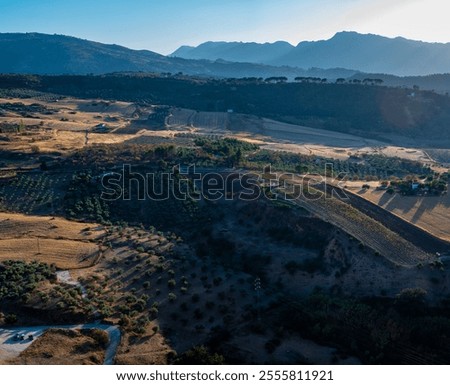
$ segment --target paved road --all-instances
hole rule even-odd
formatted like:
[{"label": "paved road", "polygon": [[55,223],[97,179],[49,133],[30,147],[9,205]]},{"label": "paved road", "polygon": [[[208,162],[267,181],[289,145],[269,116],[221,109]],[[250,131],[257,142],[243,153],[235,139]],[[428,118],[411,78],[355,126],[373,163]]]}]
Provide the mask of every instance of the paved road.
[{"label": "paved road", "polygon": [[18,341],[13,337],[17,334],[33,335],[34,339],[35,340],[43,334],[47,329],[98,329],[106,331],[109,337],[109,343],[106,349],[105,356],[104,365],[112,365],[121,339],[121,334],[120,329],[116,326],[97,323],[90,324],[68,325],[52,325],[38,326],[22,327],[0,328],[0,361],[8,360],[16,357],[23,351],[30,346],[33,341],[28,340]]}]

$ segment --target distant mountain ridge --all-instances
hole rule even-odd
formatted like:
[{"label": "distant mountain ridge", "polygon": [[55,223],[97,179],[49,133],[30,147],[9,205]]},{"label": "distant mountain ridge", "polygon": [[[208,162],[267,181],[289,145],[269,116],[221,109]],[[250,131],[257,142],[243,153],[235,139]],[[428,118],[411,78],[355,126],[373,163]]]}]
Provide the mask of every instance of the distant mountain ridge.
[{"label": "distant mountain ridge", "polygon": [[185,74],[212,77],[260,77],[285,76],[292,79],[298,76],[318,76],[331,78],[352,76],[357,72],[341,69],[323,71],[319,69],[306,70],[284,67],[280,68],[263,64],[245,63],[236,63],[229,61],[217,60],[213,61],[205,60],[194,60],[164,56],[148,50],[134,50],[114,44],[105,44],[62,35],[52,35],[37,33],[0,33],[0,73],[33,74],[46,74],[50,75],[69,74],[103,74],[117,72],[139,72],[174,73],[181,72]]},{"label": "distant mountain ridge", "polygon": [[202,44],[197,47],[182,46],[169,56],[197,60],[202,59],[213,60],[221,59],[236,62],[245,62],[262,64],[266,64],[277,58],[287,54],[295,47],[288,43],[279,41],[274,43],[265,43],[261,44],[255,43],[225,42],[207,42]]},{"label": "distant mountain ridge", "polygon": [[225,60],[254,63],[276,66],[289,66],[303,68],[345,68],[367,73],[382,73],[400,76],[420,76],[441,73],[450,73],[450,43],[430,43],[406,39],[401,37],[389,38],[371,34],[361,34],[354,32],[340,32],[330,39],[312,42],[301,42],[296,47],[286,42],[267,43],[263,44],[233,42],[229,43],[221,42],[207,42],[195,47],[182,46],[169,56],[191,59]]},{"label": "distant mountain ridge", "polygon": [[[279,42],[272,44],[211,42],[203,45],[203,55],[209,52],[208,59],[188,59],[161,55],[148,50],[134,50],[114,44],[104,44],[62,35],[52,35],[36,33],[0,33],[0,73],[61,75],[62,74],[82,75],[89,74],[104,74],[118,72],[144,72],[182,74],[202,77],[231,78],[256,77],[260,78],[275,77],[286,77],[292,81],[297,77],[310,77],[325,78],[332,82],[339,78],[351,79],[378,78],[383,79],[385,85],[398,86],[419,86],[424,89],[450,92],[450,64],[450,60],[443,60],[443,54],[423,54],[422,43],[429,50],[442,51],[442,47],[448,48],[450,44],[437,44],[414,42],[403,39],[390,39],[351,33],[342,33],[327,41],[308,43],[301,43],[296,47],[284,42]],[[380,54],[384,49],[386,40],[392,45],[407,42],[409,49],[416,47],[414,52],[409,55],[418,58],[413,62],[424,69],[434,68],[432,72],[449,73],[446,75],[402,78],[382,74],[391,73],[385,68],[386,64],[392,67],[393,59],[384,54]],[[353,35],[351,52],[367,52],[374,57],[368,63],[364,57],[352,59],[346,50],[349,46],[342,43],[348,40],[349,35]],[[230,60],[237,60],[246,52],[253,61],[265,61],[273,64],[263,64],[244,62],[234,62]],[[194,56],[200,52],[197,48],[185,46],[176,52]],[[395,68],[403,68],[403,74],[410,72],[411,66],[400,59]],[[367,38],[381,42],[381,49],[365,43]],[[294,53],[301,46],[304,53],[299,61]],[[351,66],[365,68],[368,72],[351,69],[345,69]],[[225,56],[229,59],[212,59],[216,56]],[[291,64],[280,67],[280,61]],[[295,63],[306,68],[293,67]],[[339,63],[343,67],[336,67]]]}]

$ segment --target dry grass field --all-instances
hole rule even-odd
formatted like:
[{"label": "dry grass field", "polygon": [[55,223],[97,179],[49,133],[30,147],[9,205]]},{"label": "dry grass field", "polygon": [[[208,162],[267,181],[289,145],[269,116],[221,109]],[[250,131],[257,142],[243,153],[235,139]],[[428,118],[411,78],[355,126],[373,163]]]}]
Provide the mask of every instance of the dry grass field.
[{"label": "dry grass field", "polygon": [[[230,124],[232,135],[243,140],[253,141],[259,144],[264,148],[276,151],[286,151],[290,152],[344,160],[352,156],[360,156],[366,154],[375,154],[430,163],[436,163],[423,150],[416,148],[406,148],[388,144],[378,140],[369,139],[354,135],[279,122],[269,119],[262,119],[251,116],[236,114],[232,119]],[[419,146],[418,142],[412,145]]]},{"label": "dry grass field", "polygon": [[73,269],[87,267],[94,264],[99,253],[97,245],[78,241],[31,238],[22,238],[18,239],[4,239],[0,240],[0,261],[5,260],[37,261],[50,264],[55,264],[58,269]]},{"label": "dry grass field", "polygon": [[62,329],[49,329],[22,353],[16,358],[8,362],[9,364],[20,365],[95,365],[102,364],[105,358],[105,348],[103,340],[108,338],[106,332],[95,329],[68,330]]},{"label": "dry grass field", "polygon": [[68,221],[60,218],[29,216],[18,214],[0,213],[0,260],[15,259],[29,261],[35,260],[51,264],[54,263],[58,269],[73,269],[91,266],[96,261],[99,254],[99,247],[96,243],[97,239],[102,237],[104,233],[101,226]]},{"label": "dry grass field", "polygon": [[21,214],[7,213],[0,213],[0,239],[6,239],[26,237],[36,237],[56,239],[66,239],[83,241],[100,239],[104,234],[103,226],[92,224],[87,224],[70,221],[58,217],[34,216],[29,216]]},{"label": "dry grass field", "polygon": [[378,154],[390,157],[399,157],[405,159],[434,163],[427,153],[417,148],[405,148],[387,144],[378,140],[364,138],[354,135],[301,126],[248,115],[218,112],[198,112],[191,110],[177,108],[172,110],[171,116],[167,121],[166,129],[180,131],[188,129],[189,133],[208,135],[224,135],[259,144],[264,148],[277,151],[286,151],[295,153],[340,159],[348,159],[350,155],[357,156],[365,154]]},{"label": "dry grass field", "polygon": [[198,135],[212,137],[233,137],[258,144],[267,149],[346,160],[351,156],[360,156],[364,154],[376,154],[418,161],[437,166],[439,162],[433,160],[426,151],[420,149],[420,143],[411,142],[406,148],[393,145],[377,140],[363,138],[358,136],[279,122],[254,116],[222,112],[207,112],[176,108],[172,108],[161,127],[154,128],[147,120],[153,108],[125,102],[94,100],[81,100],[69,98],[48,102],[32,99],[0,99],[0,103],[22,103],[29,106],[37,103],[52,114],[35,112],[25,115],[13,112],[3,113],[0,117],[0,125],[5,124],[22,126],[22,132],[8,134],[10,141],[0,141],[0,149],[34,153],[55,153],[66,154],[85,146],[96,144],[112,144],[123,143],[144,144],[173,143],[182,134],[191,139]]},{"label": "dry grass field", "polygon": [[[25,116],[22,114],[8,111],[0,116],[0,125],[16,125],[21,126],[21,132],[9,134],[13,140],[9,142],[2,142],[2,147],[6,149],[26,152],[29,151],[33,152],[32,147],[42,153],[56,151],[64,154],[97,141],[103,143],[119,143],[131,138],[126,135],[119,136],[108,134],[117,129],[128,125],[128,118],[131,117],[136,108],[131,103],[119,102],[85,101],[67,98],[55,101],[45,102],[33,99],[0,99],[0,104],[15,103],[21,103],[27,106],[38,105],[42,108]],[[96,126],[105,124],[105,131],[97,135]]]},{"label": "dry grass field", "polygon": [[140,336],[129,334],[123,337],[117,353],[115,363],[118,365],[163,365],[167,363],[168,354],[174,350],[166,343],[164,338],[161,334],[157,332],[157,326],[153,323],[148,326],[146,332]]},{"label": "dry grass field", "polygon": [[445,240],[450,241],[450,194],[437,197],[403,196],[397,194],[390,195],[383,190],[376,190],[377,183],[372,183],[375,187],[368,190],[361,189],[362,182],[356,183],[351,184],[347,183],[349,189],[368,200],[378,205],[436,236]]}]

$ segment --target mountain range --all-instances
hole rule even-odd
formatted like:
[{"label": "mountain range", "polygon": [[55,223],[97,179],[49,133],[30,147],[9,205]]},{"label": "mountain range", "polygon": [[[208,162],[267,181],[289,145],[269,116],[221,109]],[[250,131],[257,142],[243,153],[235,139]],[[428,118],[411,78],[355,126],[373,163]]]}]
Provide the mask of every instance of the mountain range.
[{"label": "mountain range", "polygon": [[404,76],[426,75],[438,73],[450,73],[450,44],[434,43],[427,43],[399,38],[392,39],[375,35],[365,35],[354,32],[342,32],[327,40],[312,42],[303,42],[295,46],[285,42],[267,43],[263,44],[251,43],[208,42],[195,47],[182,46],[171,55],[166,56],[147,50],[135,50],[113,44],[105,44],[62,35],[52,35],[36,33],[0,33],[0,73],[37,74],[102,74],[118,72],[128,72],[183,73],[189,75],[208,77],[286,77],[291,80],[297,77],[318,77],[333,80],[358,76],[362,77],[371,73]]},{"label": "mountain range", "polygon": [[33,74],[46,74],[50,75],[69,74],[102,74],[118,72],[133,72],[178,73],[208,77],[258,77],[285,76],[291,78],[298,76],[316,76],[332,78],[353,76],[356,71],[340,69],[323,71],[318,69],[306,70],[290,67],[279,67],[262,64],[232,62],[221,60],[195,60],[165,56],[148,50],[134,50],[121,46],[100,43],[62,35],[52,35],[36,33],[0,33],[0,51],[2,59],[0,63],[0,73]]},{"label": "mountain range", "polygon": [[416,76],[450,72],[450,43],[430,43],[405,39],[401,37],[389,38],[371,34],[361,34],[354,32],[340,32],[328,40],[309,42],[302,42],[295,46],[283,41],[262,44],[237,42],[206,42],[196,47],[182,46],[174,52],[170,56],[191,59],[222,60],[263,64],[274,66],[289,66],[303,68],[344,68],[369,73],[380,73],[401,76]]}]

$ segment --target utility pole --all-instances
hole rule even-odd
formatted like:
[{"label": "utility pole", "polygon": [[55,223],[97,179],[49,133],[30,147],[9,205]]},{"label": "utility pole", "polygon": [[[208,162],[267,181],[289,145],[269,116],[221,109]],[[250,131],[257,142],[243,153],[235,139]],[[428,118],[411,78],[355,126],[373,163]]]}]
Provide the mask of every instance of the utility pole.
[{"label": "utility pole", "polygon": [[39,255],[41,254],[40,249],[40,241],[39,237],[36,238],[37,242],[37,246],[38,254]]},{"label": "utility pole", "polygon": [[257,277],[254,282],[254,287],[256,294],[256,301],[257,315],[257,319],[259,323],[261,321],[260,312],[260,297],[261,285],[261,281],[259,277]]}]

